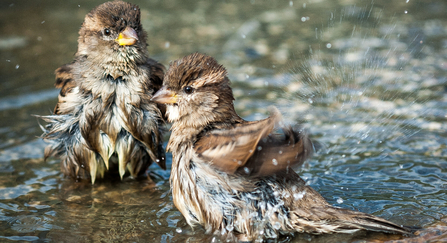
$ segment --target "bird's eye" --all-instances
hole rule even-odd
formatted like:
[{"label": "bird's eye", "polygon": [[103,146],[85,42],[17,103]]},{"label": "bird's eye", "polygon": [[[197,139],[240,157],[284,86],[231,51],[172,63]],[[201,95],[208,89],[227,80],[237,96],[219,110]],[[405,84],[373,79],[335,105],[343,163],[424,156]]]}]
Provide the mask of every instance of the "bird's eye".
[{"label": "bird's eye", "polygon": [[192,93],[194,89],[190,86],[185,86],[183,89],[183,91],[187,94],[191,94]]},{"label": "bird's eye", "polygon": [[111,31],[107,28],[105,29],[104,30],[104,35],[109,36],[111,33]]}]

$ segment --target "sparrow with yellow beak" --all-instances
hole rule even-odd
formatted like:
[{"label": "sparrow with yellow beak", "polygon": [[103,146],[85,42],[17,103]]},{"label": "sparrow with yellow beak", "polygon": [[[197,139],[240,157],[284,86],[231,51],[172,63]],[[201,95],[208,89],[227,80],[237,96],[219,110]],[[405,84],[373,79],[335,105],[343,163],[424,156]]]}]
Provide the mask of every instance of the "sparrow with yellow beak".
[{"label": "sparrow with yellow beak", "polygon": [[146,40],[147,36],[140,23],[140,11],[139,6],[120,1],[102,3],[87,14],[79,32],[78,49],[73,62],[62,66],[56,70],[56,87],[61,89],[53,115],[41,116],[47,123],[42,137],[50,143],[45,150],[45,158],[55,156],[60,158],[63,173],[76,179],[90,179],[93,184],[98,177],[103,177],[107,174],[119,174],[121,178],[127,173],[134,177],[145,173],[150,164],[155,162],[165,169],[165,154],[162,145],[163,107],[150,100],[152,96],[162,85],[164,66],[149,57]]},{"label": "sparrow with yellow beak", "polygon": [[282,127],[283,134],[274,134],[273,129],[280,123],[281,117],[278,110],[272,109],[270,117],[263,120],[250,122],[242,119],[236,114],[233,104],[233,96],[226,70],[211,57],[196,53],[172,62],[165,76],[162,88],[153,96],[152,100],[166,105],[168,120],[173,123],[171,128],[172,132],[167,149],[172,152],[173,160],[170,180],[174,203],[190,226],[203,226],[207,233],[222,235],[229,241],[238,240],[249,241],[299,233],[323,234],[328,233],[350,233],[360,230],[367,230],[403,234],[410,233],[409,230],[386,220],[372,215],[331,206],[319,193],[307,185],[292,168],[303,163],[313,152],[312,142],[303,132],[294,130],[289,127]]}]

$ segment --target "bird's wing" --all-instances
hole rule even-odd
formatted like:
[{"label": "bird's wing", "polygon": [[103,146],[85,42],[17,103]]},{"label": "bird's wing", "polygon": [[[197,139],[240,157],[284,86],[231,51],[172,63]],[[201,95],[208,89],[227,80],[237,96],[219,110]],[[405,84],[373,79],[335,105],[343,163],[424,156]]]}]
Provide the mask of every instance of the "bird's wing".
[{"label": "bird's wing", "polygon": [[79,101],[77,100],[77,96],[73,96],[72,94],[76,85],[75,79],[74,79],[72,71],[74,63],[66,64],[58,68],[55,72],[56,78],[55,87],[61,89],[58,98],[58,102],[54,109],[54,114],[68,114],[72,112],[76,105]]},{"label": "bird's wing", "polygon": [[160,89],[163,83],[163,79],[165,71],[165,69],[164,65],[150,58],[148,58],[147,61],[146,66],[149,67],[151,73],[150,78],[150,82],[151,84],[154,89],[154,93]]},{"label": "bird's wing", "polygon": [[312,144],[308,138],[301,133],[294,131],[290,128],[283,128],[284,132],[284,136],[270,134],[275,126],[281,119],[279,111],[275,108],[270,117],[261,121],[244,123],[236,126],[230,129],[215,129],[208,132],[196,142],[194,148],[199,157],[206,161],[208,161],[215,167],[220,170],[230,174],[237,173],[249,176],[264,176],[274,174],[287,168],[292,165],[300,164],[311,154],[312,148]]},{"label": "bird's wing", "polygon": [[272,175],[290,168],[300,166],[305,160],[311,156],[314,150],[313,145],[309,137],[301,130],[294,130],[289,126],[283,128],[282,126],[283,134],[271,134],[260,140],[257,145],[257,149],[244,166],[244,167],[238,169],[238,173],[253,176],[263,176]]},{"label": "bird's wing", "polygon": [[[152,95],[156,92],[162,87],[164,75],[165,71],[166,71],[164,65],[150,58],[148,58],[146,65],[149,69],[151,74],[150,77],[150,81],[149,85],[152,87],[149,87],[153,90],[153,94]],[[157,106],[159,110],[160,110],[164,120],[166,121],[167,120],[166,115],[166,105],[164,104],[157,103]]]}]

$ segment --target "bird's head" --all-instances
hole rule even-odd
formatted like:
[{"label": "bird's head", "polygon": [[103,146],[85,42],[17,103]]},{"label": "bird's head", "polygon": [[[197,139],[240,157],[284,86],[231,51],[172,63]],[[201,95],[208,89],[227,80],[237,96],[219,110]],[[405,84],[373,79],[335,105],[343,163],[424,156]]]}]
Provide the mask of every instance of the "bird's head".
[{"label": "bird's head", "polygon": [[79,32],[78,47],[78,54],[83,55],[90,55],[96,52],[116,57],[112,54],[132,56],[140,52],[146,53],[146,39],[147,35],[140,22],[140,10],[138,6],[126,2],[118,1],[104,3],[98,6],[86,15],[84,22]]},{"label": "bird's head", "polygon": [[233,95],[226,69],[213,58],[199,53],[194,53],[178,60],[171,62],[169,68],[164,77],[163,87],[152,97],[153,101],[167,105],[167,114],[169,122],[180,122],[184,125],[190,127],[196,127],[205,126],[213,122],[229,122],[232,118],[237,117],[233,105]]}]

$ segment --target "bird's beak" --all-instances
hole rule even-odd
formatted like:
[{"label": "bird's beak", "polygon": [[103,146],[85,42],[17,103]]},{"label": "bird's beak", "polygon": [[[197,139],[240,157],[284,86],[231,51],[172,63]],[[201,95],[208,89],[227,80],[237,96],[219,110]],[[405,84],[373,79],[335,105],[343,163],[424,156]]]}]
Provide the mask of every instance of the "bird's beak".
[{"label": "bird's beak", "polygon": [[138,36],[136,32],[133,28],[129,27],[126,27],[119,35],[117,39],[115,40],[117,41],[119,45],[124,46],[134,45],[138,40]]},{"label": "bird's beak", "polygon": [[165,86],[164,86],[159,90],[157,91],[151,99],[151,101],[162,104],[172,104],[177,103],[177,96],[175,93]]}]

